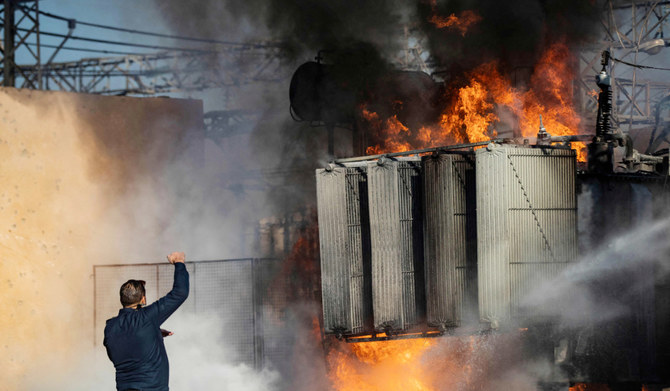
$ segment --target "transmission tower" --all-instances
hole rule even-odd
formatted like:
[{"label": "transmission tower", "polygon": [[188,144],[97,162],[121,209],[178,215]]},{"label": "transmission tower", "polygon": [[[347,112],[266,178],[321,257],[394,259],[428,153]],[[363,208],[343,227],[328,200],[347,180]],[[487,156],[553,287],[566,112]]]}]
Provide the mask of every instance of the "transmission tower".
[{"label": "transmission tower", "polygon": [[[73,19],[47,13],[39,10],[39,0],[1,0],[0,19],[2,19],[3,39],[0,49],[2,56],[2,85],[8,87],[48,90],[110,95],[130,95],[143,96],[169,93],[199,91],[214,88],[223,90],[224,107],[230,108],[230,103],[244,86],[257,83],[273,83],[285,80],[289,75],[282,63],[284,58],[281,45],[269,42],[228,42],[211,39],[193,38],[147,32],[77,21]],[[135,34],[172,38],[179,41],[196,41],[198,48],[191,44],[187,47],[143,44],[94,38],[76,35],[75,30],[78,23],[83,25]],[[238,133],[241,124],[253,117],[253,113],[240,110],[223,110],[214,112],[206,117],[205,130],[218,138]],[[72,42],[92,42],[101,47],[152,49],[152,53],[130,53],[112,49],[73,48],[65,45]],[[84,58],[74,61],[56,61],[57,55],[65,50],[77,50],[89,53],[104,53],[105,57]],[[40,30],[40,16],[56,19],[64,23],[68,31],[63,33]],[[45,39],[57,40],[56,44],[45,44]],[[51,49],[48,58],[44,57],[44,48]]]},{"label": "transmission tower", "polygon": [[[35,0],[3,0],[0,12],[1,27],[3,34],[2,46],[0,51],[2,55],[2,86],[16,87],[17,78],[23,78],[24,82],[22,87],[33,88],[41,88],[41,65],[39,18],[39,2]],[[38,45],[33,50],[27,43],[33,38]],[[21,58],[22,65],[17,64],[17,57]]]},{"label": "transmission tower", "polygon": [[609,50],[614,61],[609,71],[613,78],[612,88],[614,100],[615,117],[618,122],[619,127],[627,130],[654,127],[656,106],[660,100],[670,94],[670,83],[666,82],[660,77],[654,77],[653,72],[670,71],[661,67],[649,65],[659,61],[654,58],[670,54],[664,48],[670,45],[670,37],[665,37],[670,30],[670,1],[650,1],[614,2],[610,0],[605,3],[600,22],[603,28],[601,37],[598,41],[582,49],[579,54],[579,64],[580,72],[577,89],[580,93],[582,113],[594,118],[597,110],[597,99],[594,78],[601,70],[600,62],[602,51]]}]

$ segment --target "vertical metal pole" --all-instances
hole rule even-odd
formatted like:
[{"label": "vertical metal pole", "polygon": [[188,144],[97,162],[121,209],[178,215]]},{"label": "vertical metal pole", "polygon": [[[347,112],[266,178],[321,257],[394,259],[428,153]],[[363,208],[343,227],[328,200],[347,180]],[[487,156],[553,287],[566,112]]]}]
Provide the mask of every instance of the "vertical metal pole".
[{"label": "vertical metal pole", "polygon": [[197,263],[193,261],[192,266],[193,269],[192,274],[192,279],[191,277],[192,282],[191,286],[192,286],[191,290],[193,293],[188,292],[190,297],[192,294],[193,299],[193,313],[197,313],[197,294],[195,293],[197,288],[197,275],[196,277],[197,269]]},{"label": "vertical metal pole", "polygon": [[156,293],[155,300],[157,300],[161,297],[160,295],[160,291],[159,287],[160,283],[159,277],[160,275],[159,270],[159,266],[157,263],[155,268],[156,270],[156,284],[155,282],[156,289]]},{"label": "vertical metal pole", "polygon": [[4,0],[4,38],[3,75],[3,86],[8,87],[15,87],[15,27],[15,15],[14,17],[15,7],[14,0]]},{"label": "vertical metal pole", "polygon": [[[634,59],[634,63],[637,64],[638,58],[640,40],[639,37],[637,16],[636,7],[635,3],[632,3],[632,9],[631,7],[632,17],[632,26],[634,38],[635,48]],[[630,114],[628,132],[630,133],[632,129],[633,123],[633,117],[636,107],[636,75],[637,68],[633,66],[632,84],[630,98]]]},{"label": "vertical metal pole", "polygon": [[35,26],[36,42],[37,46],[36,50],[37,58],[37,70],[38,74],[37,77],[38,81],[38,85],[39,91],[43,89],[42,73],[41,54],[40,34],[39,15],[39,0],[35,0]]},{"label": "vertical metal pole", "polygon": [[93,269],[93,280],[94,285],[93,294],[93,330],[94,346],[97,346],[96,336],[97,316],[97,282],[96,271],[96,267],[94,264]]},{"label": "vertical metal pole", "polygon": [[650,88],[651,84],[648,80],[646,83],[645,92],[645,114],[648,118],[652,116],[651,110],[650,97]]},{"label": "vertical metal pole", "polygon": [[290,214],[285,214],[283,221],[283,256],[287,256],[291,250],[291,234],[290,230],[292,224],[290,223],[292,218]]},{"label": "vertical metal pole", "polygon": [[261,287],[264,286],[264,282],[260,281],[260,277],[264,275],[258,270],[260,264],[259,259],[253,258],[251,260],[251,278],[253,322],[252,333],[253,331],[254,359],[254,364],[256,369],[261,370],[264,364],[264,342],[262,330],[262,299],[263,295],[260,291]]}]

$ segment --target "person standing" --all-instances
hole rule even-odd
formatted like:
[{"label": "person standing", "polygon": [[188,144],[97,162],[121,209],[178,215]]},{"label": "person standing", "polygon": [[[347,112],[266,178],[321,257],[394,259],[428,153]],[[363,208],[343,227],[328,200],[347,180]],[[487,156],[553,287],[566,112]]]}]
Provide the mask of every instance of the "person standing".
[{"label": "person standing", "polygon": [[167,295],[146,307],[145,282],[140,280],[129,280],[120,287],[120,299],[123,307],[116,316],[106,321],[103,344],[116,370],[116,387],[118,391],[169,391],[169,365],[163,339],[173,333],[159,328],[189,296],[189,276],[185,266],[185,254],[181,252],[174,252],[167,256],[169,262],[175,266],[173,288]]}]

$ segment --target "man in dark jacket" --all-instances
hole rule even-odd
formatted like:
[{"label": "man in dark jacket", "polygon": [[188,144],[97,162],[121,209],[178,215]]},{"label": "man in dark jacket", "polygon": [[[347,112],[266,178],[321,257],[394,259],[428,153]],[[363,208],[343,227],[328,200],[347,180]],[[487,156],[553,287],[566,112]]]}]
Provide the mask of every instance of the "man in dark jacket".
[{"label": "man in dark jacket", "polygon": [[169,387],[169,364],[164,344],[163,337],[172,334],[164,330],[160,329],[160,325],[187,299],[189,290],[189,276],[184,263],[185,257],[184,252],[174,252],[168,256],[168,261],[175,265],[173,288],[168,294],[149,306],[143,307],[146,303],[144,281],[136,280],[129,280],[121,286],[120,293],[122,308],[117,316],[106,321],[103,343],[107,350],[108,356],[115,366],[117,391],[137,390],[144,391],[167,391]]}]

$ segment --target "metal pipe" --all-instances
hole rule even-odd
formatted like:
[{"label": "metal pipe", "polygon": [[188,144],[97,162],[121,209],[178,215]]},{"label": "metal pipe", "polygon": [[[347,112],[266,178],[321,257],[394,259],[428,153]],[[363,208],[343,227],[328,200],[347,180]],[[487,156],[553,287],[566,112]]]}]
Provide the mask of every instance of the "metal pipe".
[{"label": "metal pipe", "polygon": [[363,161],[374,160],[384,157],[388,158],[413,155],[418,154],[436,152],[469,148],[480,146],[484,146],[490,143],[501,143],[508,142],[514,139],[491,139],[493,140],[467,144],[461,144],[429,148],[407,151],[373,155],[357,157],[337,159],[333,161],[338,164]]},{"label": "metal pipe", "polygon": [[[450,151],[459,152],[456,150],[463,149],[472,148],[480,146],[485,146],[491,143],[506,144],[527,144],[523,141],[530,140],[534,138],[498,138],[480,142],[428,148],[407,151],[356,157],[336,159],[331,163],[336,164],[343,164],[368,161],[383,158],[389,158],[430,153],[436,153]],[[582,135],[551,136],[550,141],[552,143],[583,142],[592,141],[593,135],[580,134]]]}]

